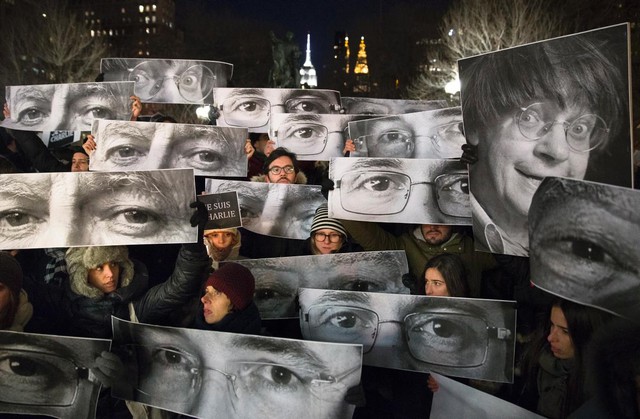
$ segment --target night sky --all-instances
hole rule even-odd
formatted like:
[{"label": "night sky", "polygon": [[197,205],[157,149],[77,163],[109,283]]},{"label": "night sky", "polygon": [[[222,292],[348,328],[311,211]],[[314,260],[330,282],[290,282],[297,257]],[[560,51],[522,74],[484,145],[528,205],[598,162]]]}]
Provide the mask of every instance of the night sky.
[{"label": "night sky", "polygon": [[385,16],[397,8],[408,4],[430,10],[441,15],[448,6],[451,0],[285,0],[209,0],[205,1],[193,0],[177,0],[177,20],[180,25],[181,10],[185,7],[205,7],[212,11],[223,9],[230,10],[235,14],[257,20],[272,26],[277,35],[282,38],[286,30],[293,32],[301,50],[303,59],[306,46],[306,33],[311,32],[312,62],[317,69],[330,59],[336,31],[344,31],[350,35],[352,55],[356,53],[360,35],[365,35],[365,42],[369,34],[360,32],[358,28],[364,22],[375,22],[378,30],[385,31]]}]

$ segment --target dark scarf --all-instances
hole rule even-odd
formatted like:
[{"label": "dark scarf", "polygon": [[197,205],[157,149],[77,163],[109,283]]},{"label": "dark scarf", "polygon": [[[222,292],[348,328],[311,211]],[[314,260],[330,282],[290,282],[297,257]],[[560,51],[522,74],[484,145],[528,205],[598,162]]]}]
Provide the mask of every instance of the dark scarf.
[{"label": "dark scarf", "polygon": [[200,309],[196,316],[192,327],[196,329],[245,334],[259,334],[261,327],[261,318],[257,307],[253,301],[243,310],[230,312],[221,320],[217,323],[209,324],[205,322],[203,314],[203,308],[200,304]]},{"label": "dark scarf", "polygon": [[547,347],[540,354],[539,362],[538,381],[539,402],[538,400],[538,413],[551,418],[559,418],[563,416],[564,407],[565,401],[566,403],[568,379],[574,365],[574,359],[563,360],[556,358]]}]

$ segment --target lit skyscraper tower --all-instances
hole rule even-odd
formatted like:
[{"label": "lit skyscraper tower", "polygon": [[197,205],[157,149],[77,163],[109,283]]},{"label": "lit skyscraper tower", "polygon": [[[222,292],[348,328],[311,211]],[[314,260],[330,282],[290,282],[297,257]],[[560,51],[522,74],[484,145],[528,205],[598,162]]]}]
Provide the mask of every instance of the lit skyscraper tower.
[{"label": "lit skyscraper tower", "polygon": [[310,38],[310,34],[307,35],[306,57],[305,61],[302,67],[299,72],[301,77],[300,78],[300,83],[303,87],[305,84],[309,87],[313,88],[317,87],[317,80],[316,71],[311,61]]},{"label": "lit skyscraper tower", "polygon": [[366,46],[364,40],[364,36],[361,36],[360,44],[359,45],[359,49],[355,66],[354,71],[355,74],[368,74],[369,72],[367,61]]},{"label": "lit skyscraper tower", "polygon": [[364,40],[364,36],[361,36],[361,38],[355,66],[353,71],[355,75],[355,83],[353,87],[353,93],[368,93],[371,91],[369,70],[367,62],[366,46]]}]

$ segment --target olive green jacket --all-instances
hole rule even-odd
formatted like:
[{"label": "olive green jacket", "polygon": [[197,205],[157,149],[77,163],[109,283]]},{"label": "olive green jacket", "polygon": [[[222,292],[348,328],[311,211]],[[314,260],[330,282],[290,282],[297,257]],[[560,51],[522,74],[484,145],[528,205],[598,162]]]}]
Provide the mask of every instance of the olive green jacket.
[{"label": "olive green jacket", "polygon": [[478,252],[474,250],[473,238],[464,234],[454,233],[448,241],[440,245],[430,245],[424,239],[419,226],[412,231],[397,236],[385,230],[375,223],[347,220],[341,221],[353,239],[367,251],[398,250],[405,250],[411,274],[417,278],[423,275],[425,264],[430,258],[443,253],[452,253],[460,256],[467,271],[471,297],[480,297],[482,272],[497,267],[497,263],[490,253]]}]

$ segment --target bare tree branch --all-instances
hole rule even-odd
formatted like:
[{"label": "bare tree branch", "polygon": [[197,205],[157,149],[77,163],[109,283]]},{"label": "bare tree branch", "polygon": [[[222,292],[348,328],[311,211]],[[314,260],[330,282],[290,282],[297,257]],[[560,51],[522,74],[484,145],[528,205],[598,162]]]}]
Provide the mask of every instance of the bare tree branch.
[{"label": "bare tree branch", "polygon": [[0,82],[3,86],[15,84],[61,83],[93,81],[98,73],[100,58],[108,55],[108,48],[105,42],[100,39],[91,37],[89,30],[85,25],[83,19],[69,9],[65,1],[44,0],[46,1],[16,3],[14,10],[2,15],[4,21],[0,22],[3,32],[0,42],[4,57],[0,62]]},{"label": "bare tree branch", "polygon": [[416,79],[407,90],[407,97],[422,99],[432,99],[439,90],[442,94],[445,83],[457,77],[457,59],[559,36],[571,32],[572,28],[562,11],[555,7],[551,0],[457,0],[445,15],[440,28],[443,50],[435,55],[440,71],[425,72]]}]

